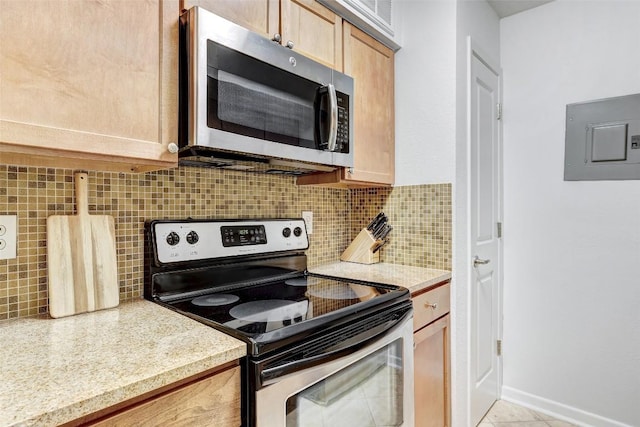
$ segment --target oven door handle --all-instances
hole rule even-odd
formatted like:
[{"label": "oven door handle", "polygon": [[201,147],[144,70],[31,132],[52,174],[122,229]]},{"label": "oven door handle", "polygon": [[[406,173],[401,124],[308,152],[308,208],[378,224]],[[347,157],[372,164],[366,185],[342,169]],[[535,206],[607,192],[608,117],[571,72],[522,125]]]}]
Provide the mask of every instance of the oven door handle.
[{"label": "oven door handle", "polygon": [[351,343],[345,347],[323,353],[310,357],[298,360],[271,368],[263,369],[260,373],[261,386],[265,386],[274,383],[283,377],[302,370],[311,368],[352,354],[362,349],[383,337],[389,335],[403,327],[407,321],[412,321],[413,315],[413,310],[408,310],[400,319],[393,322],[385,323],[362,333],[357,336],[357,342]]}]

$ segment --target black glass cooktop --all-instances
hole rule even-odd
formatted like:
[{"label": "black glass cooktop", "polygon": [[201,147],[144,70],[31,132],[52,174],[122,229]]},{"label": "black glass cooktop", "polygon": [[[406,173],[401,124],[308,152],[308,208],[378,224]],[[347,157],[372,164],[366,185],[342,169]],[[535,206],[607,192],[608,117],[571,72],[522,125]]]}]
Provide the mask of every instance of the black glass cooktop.
[{"label": "black glass cooktop", "polygon": [[181,311],[188,312],[250,335],[260,334],[312,319],[368,301],[393,291],[384,288],[320,277],[308,276],[301,276],[275,282],[228,291],[203,295],[197,297],[171,302],[170,305]]},{"label": "black glass cooktop", "polygon": [[298,276],[262,284],[256,284],[236,289],[214,292],[182,299],[176,299],[164,303],[181,312],[251,343],[269,343],[273,346],[280,342],[285,343],[289,337],[311,334],[315,330],[330,327],[333,323],[358,317],[358,313],[388,305],[397,300],[404,300],[409,298],[407,289],[397,287],[358,283],[325,277],[302,274]]}]

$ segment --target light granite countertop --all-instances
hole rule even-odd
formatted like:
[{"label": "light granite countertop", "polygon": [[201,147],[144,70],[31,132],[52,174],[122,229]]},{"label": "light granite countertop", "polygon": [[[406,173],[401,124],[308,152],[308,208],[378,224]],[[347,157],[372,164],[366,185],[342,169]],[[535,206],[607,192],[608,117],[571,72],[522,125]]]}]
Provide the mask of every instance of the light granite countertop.
[{"label": "light granite countertop", "polygon": [[243,357],[246,353],[246,344],[205,325],[146,300],[137,300],[120,304],[117,308],[56,319],[42,317],[13,320],[0,323],[0,366],[2,370],[0,384],[0,426],[52,426],[67,422]]},{"label": "light granite countertop", "polygon": [[379,263],[367,265],[349,262],[336,262],[315,267],[309,268],[309,272],[319,274],[355,280],[361,280],[401,286],[408,288],[412,294],[428,288],[436,284],[451,278],[451,273],[450,271],[385,263]]}]

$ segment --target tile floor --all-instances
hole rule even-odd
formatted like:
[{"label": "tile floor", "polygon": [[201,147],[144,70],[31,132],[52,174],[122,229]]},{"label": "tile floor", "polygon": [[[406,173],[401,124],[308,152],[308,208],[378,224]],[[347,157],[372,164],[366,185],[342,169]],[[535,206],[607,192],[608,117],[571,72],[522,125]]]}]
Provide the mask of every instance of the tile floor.
[{"label": "tile floor", "polygon": [[477,427],[572,427],[576,427],[575,425],[564,421],[561,421],[547,415],[522,407],[506,401],[500,400],[495,403]]}]

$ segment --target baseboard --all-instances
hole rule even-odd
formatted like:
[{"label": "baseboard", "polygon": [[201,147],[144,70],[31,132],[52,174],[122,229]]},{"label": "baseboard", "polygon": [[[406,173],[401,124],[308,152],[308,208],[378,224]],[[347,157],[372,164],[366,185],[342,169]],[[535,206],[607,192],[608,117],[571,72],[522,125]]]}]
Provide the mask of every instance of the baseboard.
[{"label": "baseboard", "polygon": [[502,386],[502,392],[501,399],[508,401],[533,410],[579,426],[590,427],[633,427],[630,425],[592,413],[535,395],[506,386]]}]

